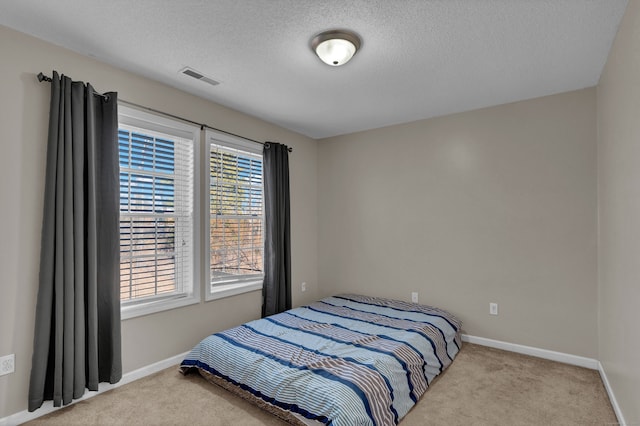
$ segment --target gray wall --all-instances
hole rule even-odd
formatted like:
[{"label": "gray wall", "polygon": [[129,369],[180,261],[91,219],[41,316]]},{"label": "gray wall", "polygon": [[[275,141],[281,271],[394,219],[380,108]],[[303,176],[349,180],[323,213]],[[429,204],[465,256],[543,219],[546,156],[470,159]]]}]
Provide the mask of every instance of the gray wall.
[{"label": "gray wall", "polygon": [[[40,71],[50,74],[55,69],[76,79],[91,82],[98,91],[118,90],[120,98],[192,120],[209,124],[253,139],[279,141],[295,148],[291,158],[292,235],[294,299],[296,305],[315,299],[317,290],[317,210],[316,205],[317,143],[313,140],[149,80],[120,70],[0,26],[0,198],[2,205],[0,214],[0,355],[16,353],[16,373],[0,377],[0,418],[25,410],[31,359],[39,258],[50,85],[37,82],[35,75]],[[122,325],[124,371],[128,372],[189,350],[201,338],[213,332],[259,317],[261,300],[259,291],[242,295],[124,321]],[[306,293],[299,293],[299,284],[304,280],[308,284]]]},{"label": "gray wall", "polygon": [[640,425],[640,182],[640,31],[640,1],[630,0],[598,87],[598,133],[599,257],[599,296],[598,315],[599,357],[628,425]]},{"label": "gray wall", "polygon": [[[596,89],[589,89],[348,135],[319,141],[318,207],[319,211],[319,286],[323,295],[344,291],[360,292],[409,300],[411,291],[419,292],[421,302],[449,309],[463,320],[465,333],[588,357],[597,358],[596,321],[597,293],[596,262]],[[499,316],[489,316],[489,302],[499,302]]]}]

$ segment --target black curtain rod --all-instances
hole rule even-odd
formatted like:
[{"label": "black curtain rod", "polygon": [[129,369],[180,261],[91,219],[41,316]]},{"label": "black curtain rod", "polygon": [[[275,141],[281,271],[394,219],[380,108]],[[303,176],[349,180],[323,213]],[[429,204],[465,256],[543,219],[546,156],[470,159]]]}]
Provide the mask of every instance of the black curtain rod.
[{"label": "black curtain rod", "polygon": [[[51,77],[45,76],[41,71],[37,76],[39,82],[47,81],[45,82],[51,82],[53,81]],[[104,100],[108,100],[109,98],[109,96],[105,94],[102,94],[98,92],[96,92],[92,93],[96,96],[102,97]]]},{"label": "black curtain rod", "polygon": [[[203,130],[206,128],[217,131],[263,145],[270,143],[268,142],[263,142],[252,139],[205,124],[200,123],[178,116],[161,111],[124,100],[120,99],[119,102],[135,107],[179,120],[199,126]],[[40,82],[46,81],[47,82],[52,82],[52,78],[48,77],[41,72],[36,76]],[[108,98],[107,96],[99,93],[94,93],[96,95]],[[293,148],[287,146],[288,152],[292,152]]]}]

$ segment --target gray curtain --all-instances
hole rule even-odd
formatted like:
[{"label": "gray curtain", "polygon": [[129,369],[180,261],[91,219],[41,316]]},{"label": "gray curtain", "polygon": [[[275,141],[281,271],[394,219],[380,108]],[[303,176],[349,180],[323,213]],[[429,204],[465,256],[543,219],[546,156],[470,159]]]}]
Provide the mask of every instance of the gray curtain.
[{"label": "gray curtain", "polygon": [[53,72],[51,92],[39,282],[28,408],[31,412],[41,406],[44,400],[53,400],[54,406],[65,405],[84,394],[85,388],[98,391],[98,382],[116,383],[122,376],[119,287],[119,173],[117,135],[117,93],[108,93],[105,97],[96,95],[92,87]]},{"label": "gray curtain", "polygon": [[289,182],[288,147],[284,145],[270,142],[265,144],[263,151],[263,165],[265,200],[265,236],[263,297],[262,317],[272,315],[290,309],[292,305],[291,290],[291,255],[290,232],[290,205]]}]

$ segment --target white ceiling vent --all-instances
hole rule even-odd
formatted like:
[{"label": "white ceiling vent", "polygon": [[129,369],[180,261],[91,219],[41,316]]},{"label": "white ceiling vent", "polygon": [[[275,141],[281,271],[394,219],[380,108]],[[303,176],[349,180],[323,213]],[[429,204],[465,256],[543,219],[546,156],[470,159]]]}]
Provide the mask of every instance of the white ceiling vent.
[{"label": "white ceiling vent", "polygon": [[189,67],[185,67],[179,72],[181,73],[188,76],[205,82],[209,84],[214,86],[220,84],[219,82],[212,79],[203,75],[203,74]]}]

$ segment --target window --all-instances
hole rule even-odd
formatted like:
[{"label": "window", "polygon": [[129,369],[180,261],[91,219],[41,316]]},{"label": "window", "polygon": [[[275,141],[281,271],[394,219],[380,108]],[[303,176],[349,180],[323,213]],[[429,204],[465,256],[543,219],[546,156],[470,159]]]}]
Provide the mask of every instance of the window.
[{"label": "window", "polygon": [[[201,143],[199,128],[179,121],[119,105],[120,214],[120,293],[123,319],[200,302],[200,282],[206,282],[206,299],[209,300],[261,289],[263,278],[264,229],[262,151],[261,146],[221,132],[207,131]],[[206,154],[199,156],[202,143]],[[200,180],[205,184],[201,192]],[[206,232],[198,232],[203,225]]]},{"label": "window", "polygon": [[262,158],[261,147],[221,132],[207,131],[206,138],[209,153],[208,176],[209,198],[209,238],[208,251],[210,284],[207,293],[207,299],[213,299],[262,288],[263,275],[264,227]]},{"label": "window", "polygon": [[120,242],[121,252],[120,275],[120,293],[123,319],[171,308],[199,302],[198,236],[199,182],[197,170],[199,146],[199,128],[120,105],[119,110],[119,130],[118,134],[120,169]]}]

